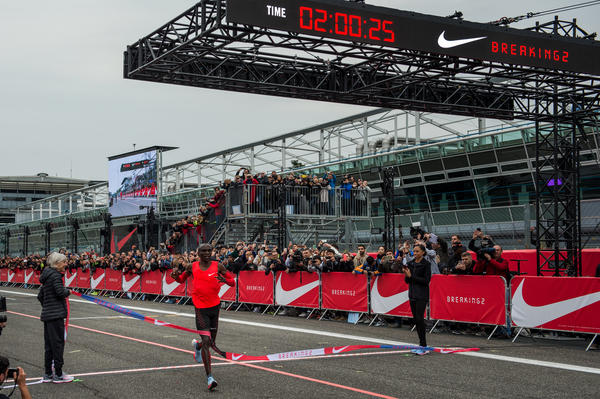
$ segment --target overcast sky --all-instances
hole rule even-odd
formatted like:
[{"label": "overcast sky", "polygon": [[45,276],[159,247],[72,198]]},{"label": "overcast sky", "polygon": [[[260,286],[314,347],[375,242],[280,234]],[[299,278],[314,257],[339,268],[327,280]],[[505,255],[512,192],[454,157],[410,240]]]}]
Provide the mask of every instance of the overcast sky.
[{"label": "overcast sky", "polygon": [[[167,85],[122,79],[123,52],[127,45],[146,35],[193,5],[193,0],[68,0],[44,1],[0,0],[0,133],[1,137],[0,176],[31,175],[41,172],[68,177],[84,179],[107,179],[107,156],[132,150],[134,142],[138,148],[156,145],[176,146],[181,148],[165,155],[165,165],[171,164],[242,144],[364,111],[368,108]],[[367,3],[444,16],[460,9],[467,20],[483,22],[569,5],[583,0],[561,1],[497,1],[367,0]],[[600,32],[600,5],[561,14],[564,19],[578,18],[579,24],[590,32]],[[526,27],[535,24],[533,19],[513,26]],[[541,18],[548,22],[552,15]]]}]

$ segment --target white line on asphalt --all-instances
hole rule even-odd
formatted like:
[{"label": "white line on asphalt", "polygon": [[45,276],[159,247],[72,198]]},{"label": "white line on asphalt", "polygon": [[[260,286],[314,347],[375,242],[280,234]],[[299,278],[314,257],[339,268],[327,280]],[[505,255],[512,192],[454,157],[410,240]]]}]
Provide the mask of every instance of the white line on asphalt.
[{"label": "white line on asphalt", "polygon": [[[266,323],[253,322],[220,317],[219,321],[243,325],[280,330],[345,339],[351,340],[389,345],[412,345],[411,343],[361,336],[324,331],[292,327],[285,326]],[[545,367],[596,374],[600,374],[600,368],[589,367],[563,363],[553,362],[510,356],[497,355],[479,352],[461,352],[453,355],[460,355],[502,361]],[[128,309],[145,311],[194,318],[195,314],[169,311],[148,308],[120,305]],[[19,292],[0,290],[2,292],[27,296],[38,296],[35,294],[23,293]],[[76,302],[88,304],[94,304],[85,300],[74,299],[70,299],[71,302]]]},{"label": "white line on asphalt", "polygon": [[[233,366],[241,364],[249,364],[275,362],[286,362],[307,360],[316,359],[327,359],[349,357],[357,357],[385,355],[405,353],[411,352],[407,350],[398,350],[396,351],[352,353],[348,353],[333,355],[328,355],[310,356],[299,358],[295,358],[279,359],[274,361],[266,360],[257,360],[234,362],[220,361],[212,364],[213,367],[218,366]],[[187,365],[157,367],[149,368],[141,368],[103,371],[83,373],[71,374],[73,377],[92,376],[129,373],[154,371],[158,371],[190,368],[203,367],[203,364],[185,364]],[[41,383],[41,377],[31,377],[26,379],[30,382],[25,385],[35,385]],[[14,385],[3,385],[0,389],[11,389]],[[222,360],[213,356],[211,356],[215,360]]]}]

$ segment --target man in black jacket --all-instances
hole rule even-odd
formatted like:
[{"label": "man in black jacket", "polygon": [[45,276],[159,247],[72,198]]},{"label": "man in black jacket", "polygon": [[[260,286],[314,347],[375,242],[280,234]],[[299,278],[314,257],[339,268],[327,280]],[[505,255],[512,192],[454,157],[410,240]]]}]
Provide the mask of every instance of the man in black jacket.
[{"label": "man in black jacket", "polygon": [[[47,262],[48,264],[44,269],[40,277],[40,282],[42,285],[38,294],[38,299],[42,306],[42,311],[40,319],[44,324],[45,358],[45,372],[42,382],[64,383],[73,381],[73,377],[63,372],[62,368],[64,363],[63,357],[65,338],[65,327],[64,320],[67,316],[67,307],[66,298],[70,295],[70,291],[63,285],[62,276],[67,265],[67,259],[65,255],[54,252],[48,256]],[[51,367],[54,366],[54,374]]]}]

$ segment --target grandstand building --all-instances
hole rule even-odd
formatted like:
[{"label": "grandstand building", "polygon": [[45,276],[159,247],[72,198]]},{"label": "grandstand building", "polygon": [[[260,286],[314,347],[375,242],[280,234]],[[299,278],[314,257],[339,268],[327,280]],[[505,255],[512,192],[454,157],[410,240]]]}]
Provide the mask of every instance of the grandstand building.
[{"label": "grandstand building", "polygon": [[35,176],[4,176],[0,177],[0,225],[8,224],[12,224],[16,222],[16,209],[51,196],[62,194],[67,192],[79,190],[83,188],[98,183],[93,181],[59,177],[52,177],[45,173],[39,173]]},{"label": "grandstand building", "polygon": [[[381,229],[384,224],[383,195],[381,187],[383,170],[392,170],[394,186],[392,201],[395,217],[396,236],[407,236],[412,225],[419,224],[424,229],[446,236],[458,232],[466,241],[477,227],[483,229],[507,248],[531,248],[529,230],[535,223],[535,125],[531,122],[484,119],[375,108],[367,112],[227,149],[163,167],[159,174],[160,186],[156,219],[159,226],[157,240],[162,241],[169,222],[197,213],[199,208],[225,180],[232,179],[240,168],[248,168],[252,173],[271,172],[321,176],[331,170],[338,178],[338,184],[346,174],[366,179],[373,191],[369,194],[367,211],[350,214],[338,206],[325,214],[313,214],[309,211],[299,212],[300,206],[287,208],[287,237],[295,242],[311,244],[321,239],[333,240],[350,249],[360,242],[373,246],[382,243]],[[0,229],[0,247],[9,243],[11,252],[20,252],[19,238],[25,225],[31,226],[31,235],[44,234],[42,226],[52,219],[57,226],[64,226],[65,234],[52,238],[53,246],[69,246],[63,242],[71,225],[65,218],[81,218],[79,243],[85,242],[88,247],[98,247],[100,240],[98,230],[104,226],[107,198],[106,182],[95,187],[17,207],[20,218],[17,223]],[[597,128],[580,132],[580,194],[582,201],[582,242],[586,247],[597,246],[600,209],[599,137]],[[230,243],[240,239],[248,241],[263,238],[274,240],[277,215],[266,207],[254,206],[247,191],[241,203],[233,204],[229,195],[225,204],[224,222],[203,239]],[[112,219],[113,226],[144,223],[145,214],[134,218]],[[76,194],[78,207],[65,216],[64,209]]]}]

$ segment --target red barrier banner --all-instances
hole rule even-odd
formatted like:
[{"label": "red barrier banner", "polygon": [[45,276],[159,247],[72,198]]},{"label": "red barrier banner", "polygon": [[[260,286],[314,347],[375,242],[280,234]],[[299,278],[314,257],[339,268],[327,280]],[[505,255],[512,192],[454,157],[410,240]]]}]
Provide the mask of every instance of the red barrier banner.
[{"label": "red barrier banner", "polygon": [[0,269],[0,282],[8,282],[8,269],[4,268]]},{"label": "red barrier banner", "polygon": [[76,288],[77,278],[77,271],[73,272],[71,272],[67,269],[64,274],[64,283],[65,287]]},{"label": "red barrier banner", "polygon": [[338,310],[367,313],[368,311],[368,291],[367,276],[363,274],[356,274],[340,272],[333,272],[329,273],[323,273],[321,277],[322,283],[322,309]]},{"label": "red barrier banner", "polygon": [[135,274],[126,273],[122,273],[122,292],[130,292],[135,293],[140,292],[141,288],[141,275]]},{"label": "red barrier banner", "polygon": [[408,294],[408,284],[406,283],[404,274],[389,273],[378,276],[371,281],[370,296],[371,294],[371,312],[377,314],[383,314],[407,317],[412,317]]},{"label": "red barrier banner", "polygon": [[222,301],[230,302],[234,302],[236,301],[236,297],[237,277],[236,280],[236,285],[232,287],[226,284],[221,284],[221,287],[218,295]]},{"label": "red barrier banner", "polygon": [[24,283],[25,281],[25,273],[23,269],[16,269],[15,272],[14,281],[12,282],[19,283]]},{"label": "red barrier banner", "polygon": [[294,306],[308,308],[319,308],[319,277],[318,273],[299,272],[289,273],[279,271],[276,276],[275,297],[275,304],[286,306]]},{"label": "red barrier banner", "polygon": [[600,282],[600,278],[578,277],[540,277],[516,276],[511,281],[511,317],[515,326],[534,328],[592,333],[600,333]]},{"label": "red barrier banner", "polygon": [[186,284],[184,283],[180,284],[172,278],[170,276],[171,271],[164,271],[162,279],[162,292],[161,290],[162,295],[177,296],[181,297],[186,296]]},{"label": "red barrier banner", "polygon": [[155,271],[145,272],[142,274],[141,285],[141,292],[147,294],[153,294],[160,295],[162,291],[162,273],[157,270]]},{"label": "red barrier banner", "polygon": [[37,285],[41,285],[40,279],[41,273],[42,272],[36,271],[34,273],[33,280],[33,284]]},{"label": "red barrier banner", "polygon": [[77,288],[88,289],[91,287],[90,284],[90,271],[88,270],[78,270],[77,275],[77,284],[76,282]]},{"label": "red barrier banner", "polygon": [[273,278],[272,274],[265,275],[265,272],[251,271],[240,271],[238,279],[238,286],[239,302],[270,305],[274,304],[274,299]]},{"label": "red barrier banner", "polygon": [[506,325],[506,287],[505,280],[499,276],[476,276],[434,275],[431,280],[430,287],[430,315],[431,319],[498,325]]},{"label": "red barrier banner", "polygon": [[105,271],[105,289],[111,291],[122,291],[122,272],[120,271],[107,268]]},{"label": "red barrier banner", "polygon": [[24,283],[27,284],[34,284],[34,275],[35,273],[33,269],[26,269],[24,272]]},{"label": "red barrier banner", "polygon": [[106,285],[106,273],[104,269],[96,269],[92,275],[90,277],[90,288],[94,290],[104,290]]}]

